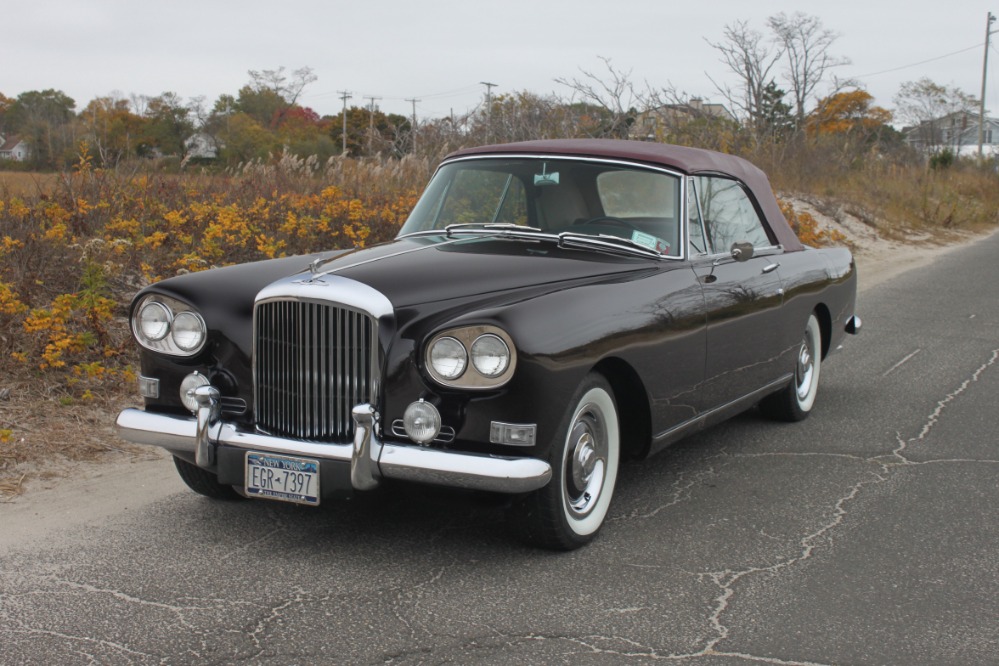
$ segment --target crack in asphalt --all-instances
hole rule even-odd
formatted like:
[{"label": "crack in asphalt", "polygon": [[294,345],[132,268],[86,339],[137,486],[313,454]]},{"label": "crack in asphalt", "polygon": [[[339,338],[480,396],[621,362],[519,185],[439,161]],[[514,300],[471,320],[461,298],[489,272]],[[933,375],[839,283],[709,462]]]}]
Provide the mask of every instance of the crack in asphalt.
[{"label": "crack in asphalt", "polygon": [[[215,614],[237,607],[261,607],[255,603],[239,600],[192,597],[179,597],[180,601],[188,601],[192,604],[172,604],[142,598],[119,590],[66,579],[51,574],[28,576],[40,584],[48,583],[57,589],[34,589],[24,593],[0,595],[0,601],[8,602],[23,597],[37,597],[65,595],[57,588],[64,588],[87,595],[102,595],[124,604],[160,610],[173,614],[176,619],[176,626],[182,628],[199,637],[202,650],[209,647],[203,628],[194,624],[186,618],[187,613],[203,611]],[[14,608],[4,608],[4,603],[0,608],[0,619],[14,620],[19,628],[12,629],[13,633],[40,635],[75,642],[81,641],[105,647],[129,655],[153,659],[161,663],[167,663],[167,659],[133,649],[122,643],[72,634],[34,626],[14,616]],[[103,663],[102,659],[80,650],[75,651],[94,663]],[[11,571],[0,571],[0,576],[16,577],[24,583],[24,575]],[[189,649],[189,653],[200,659],[200,654]],[[240,630],[239,635],[246,634]]]},{"label": "crack in asphalt", "polygon": [[971,462],[991,464],[999,464],[999,460],[976,460],[942,459],[920,462],[912,461],[905,457],[904,452],[909,445],[926,439],[939,421],[947,407],[953,403],[990,368],[999,362],[999,349],[992,350],[990,357],[953,391],[940,400],[927,418],[917,435],[907,440],[903,439],[900,433],[896,433],[897,445],[890,456],[899,462],[884,461],[884,455],[867,458],[847,454],[797,453],[735,455],[732,457],[756,457],[763,455],[840,457],[879,465],[879,472],[868,472],[869,478],[857,483],[834,503],[831,520],[798,542],[802,549],[798,555],[765,567],[752,567],[738,571],[702,572],[699,576],[708,578],[722,590],[716,599],[715,610],[708,619],[716,635],[708,641],[703,650],[690,656],[712,655],[737,657],[765,663],[786,664],[808,664],[812,666],[812,662],[782,661],[764,657],[716,651],[715,647],[729,637],[729,628],[723,623],[723,616],[730,606],[735,594],[735,585],[746,577],[761,573],[774,574],[808,560],[822,543],[832,543],[832,536],[825,537],[840,525],[847,515],[846,505],[855,500],[863,489],[868,486],[880,485],[888,480],[893,469],[911,465],[937,464],[955,462]]},{"label": "crack in asphalt", "polygon": [[[579,638],[580,644],[599,652],[624,657],[640,657],[645,659],[686,660],[709,656],[736,658],[751,662],[792,666],[825,666],[816,662],[788,660],[742,653],[720,651],[715,648],[729,637],[730,631],[723,620],[736,594],[735,586],[748,577],[760,574],[774,575],[808,560],[821,545],[832,543],[831,532],[841,525],[847,514],[847,505],[858,497],[862,490],[888,481],[892,471],[905,466],[957,463],[999,464],[999,460],[985,459],[937,459],[925,461],[912,461],[904,455],[910,445],[926,440],[947,409],[991,368],[999,362],[998,348],[972,374],[938,402],[916,435],[907,439],[896,431],[896,446],[890,454],[868,457],[853,454],[818,452],[730,453],[723,451],[712,458],[809,457],[836,458],[877,465],[879,469],[867,472],[865,479],[855,484],[833,504],[830,520],[799,540],[800,553],[766,566],[756,566],[736,571],[728,570],[701,572],[695,575],[700,579],[709,579],[720,591],[708,620],[714,634],[700,651],[683,654],[662,655],[649,646],[641,646],[641,651],[624,653],[591,646]],[[715,465],[691,474],[681,472],[671,486],[671,497],[666,503],[649,510],[636,509],[625,515],[615,517],[611,520],[647,519],[690,499],[693,488],[709,477],[718,474]]]},{"label": "crack in asphalt", "polygon": [[[643,511],[639,507],[625,515],[614,516],[607,519],[607,523],[637,519],[642,520],[651,518],[664,511],[690,499],[692,489],[702,484],[704,480],[710,477],[717,476],[718,472],[713,465],[709,465],[708,467],[688,476],[687,471],[680,471],[671,486],[672,496],[667,502],[652,509]],[[723,452],[704,460],[720,459],[725,458],[727,454]]]},{"label": "crack in asphalt", "polygon": [[[11,633],[17,634],[36,635],[59,639],[73,643],[83,643],[103,647],[123,655],[151,659],[163,665],[170,661],[165,657],[161,657],[132,649],[123,644],[112,641],[66,633],[34,627],[16,618],[7,618],[14,621],[18,626],[11,628]],[[104,660],[79,648],[74,651],[88,658],[92,664],[103,664]]]}]

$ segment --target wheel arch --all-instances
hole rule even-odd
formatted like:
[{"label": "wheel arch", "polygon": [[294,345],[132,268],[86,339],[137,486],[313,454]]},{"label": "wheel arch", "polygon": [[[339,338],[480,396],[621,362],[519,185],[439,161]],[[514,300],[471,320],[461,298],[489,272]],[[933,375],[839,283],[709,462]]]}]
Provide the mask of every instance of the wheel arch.
[{"label": "wheel arch", "polygon": [[651,436],[651,411],[647,391],[639,375],[631,365],[622,359],[614,357],[601,360],[592,370],[603,376],[611,386],[618,411],[621,430],[622,457],[630,459],[639,459],[647,455],[650,448]]},{"label": "wheel arch", "polygon": [[820,327],[822,354],[821,358],[824,360],[828,355],[830,351],[830,344],[832,329],[832,318],[828,308],[825,304],[820,302],[816,306],[813,312],[818,320]]}]

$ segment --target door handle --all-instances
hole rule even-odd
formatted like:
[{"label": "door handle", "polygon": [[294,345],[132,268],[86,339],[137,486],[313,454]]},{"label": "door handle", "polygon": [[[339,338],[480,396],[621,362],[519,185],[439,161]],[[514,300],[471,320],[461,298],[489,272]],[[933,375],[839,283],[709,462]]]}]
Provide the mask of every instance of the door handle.
[{"label": "door handle", "polygon": [[763,274],[767,274],[772,272],[777,269],[781,265],[778,263],[772,263],[763,268],[762,271]]}]

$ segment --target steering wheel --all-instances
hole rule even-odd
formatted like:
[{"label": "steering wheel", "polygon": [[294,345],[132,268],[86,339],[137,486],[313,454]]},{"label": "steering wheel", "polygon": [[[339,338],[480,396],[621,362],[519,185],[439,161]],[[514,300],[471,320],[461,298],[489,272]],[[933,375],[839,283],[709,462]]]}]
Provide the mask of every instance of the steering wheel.
[{"label": "steering wheel", "polygon": [[634,225],[620,218],[611,216],[599,216],[591,218],[585,219],[580,219],[573,222],[573,226],[581,226],[595,224],[604,224],[623,227],[635,231],[642,231]]}]

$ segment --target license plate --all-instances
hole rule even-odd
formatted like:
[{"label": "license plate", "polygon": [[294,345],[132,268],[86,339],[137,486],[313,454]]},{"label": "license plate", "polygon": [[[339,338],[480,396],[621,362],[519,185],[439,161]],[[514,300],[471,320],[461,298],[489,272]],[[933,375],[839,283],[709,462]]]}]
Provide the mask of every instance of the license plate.
[{"label": "license plate", "polygon": [[249,496],[312,505],[319,505],[319,461],[308,459],[253,452],[247,452],[245,468],[245,491]]}]

